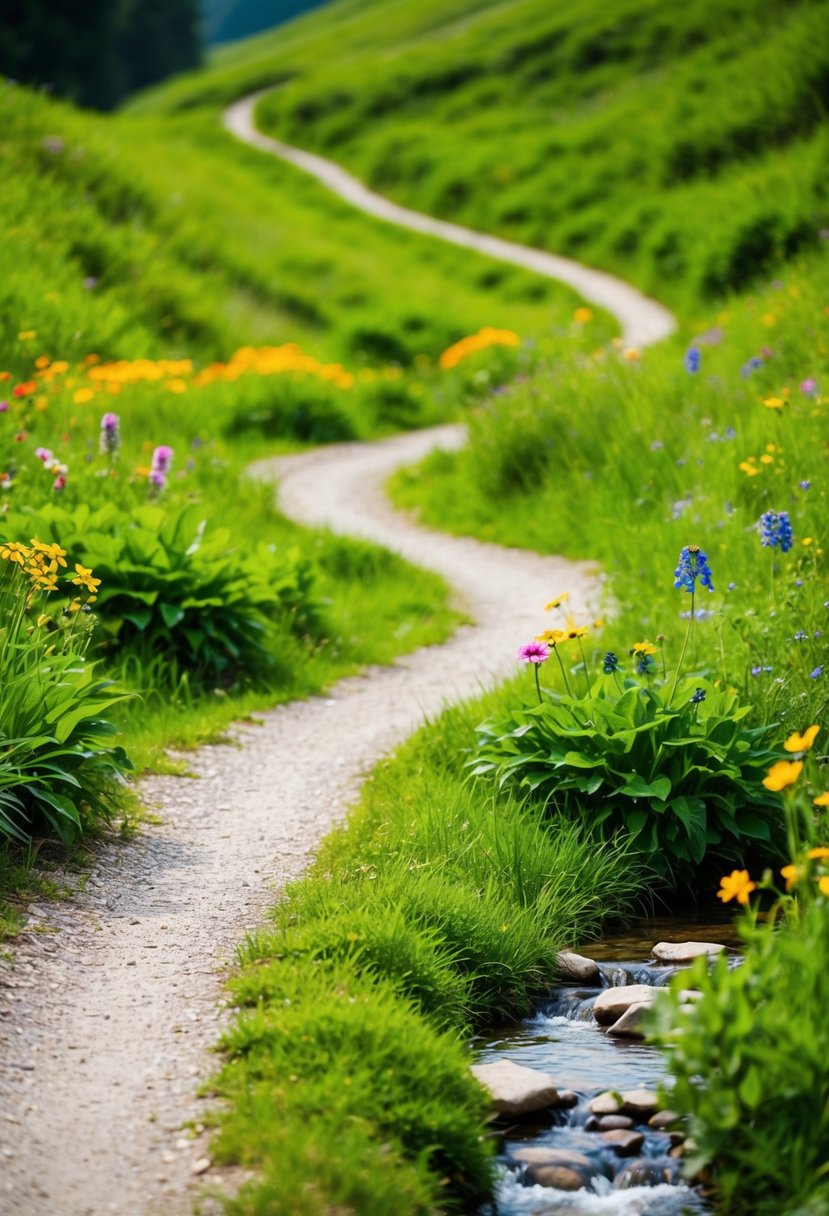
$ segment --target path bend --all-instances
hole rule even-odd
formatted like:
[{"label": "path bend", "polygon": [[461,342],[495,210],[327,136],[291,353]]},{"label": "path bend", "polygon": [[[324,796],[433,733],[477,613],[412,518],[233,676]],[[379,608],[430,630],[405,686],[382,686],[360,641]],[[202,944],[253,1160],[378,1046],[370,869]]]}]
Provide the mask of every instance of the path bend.
[{"label": "path bend", "polygon": [[254,126],[255,108],[261,97],[271,90],[265,89],[236,101],[224,111],[223,120],[226,129],[243,142],[292,164],[315,177],[333,192],[360,210],[377,218],[519,266],[569,285],[586,300],[612,314],[619,322],[623,342],[630,347],[646,347],[670,335],[677,327],[672,313],[660,303],[644,295],[631,285],[607,273],[558,255],[470,229],[461,225],[426,215],[398,204],[373,191],[341,166],[317,154],[291,146],[262,133]]}]

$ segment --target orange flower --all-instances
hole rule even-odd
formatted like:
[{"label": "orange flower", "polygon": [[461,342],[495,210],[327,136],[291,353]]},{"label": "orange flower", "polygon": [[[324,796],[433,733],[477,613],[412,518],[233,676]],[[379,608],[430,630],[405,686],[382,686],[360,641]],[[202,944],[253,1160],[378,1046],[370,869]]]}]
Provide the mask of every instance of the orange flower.
[{"label": "orange flower", "polygon": [[780,870],[781,876],[785,879],[786,887],[786,891],[790,892],[801,876],[804,868],[790,864],[785,866]]},{"label": "orange flower", "polygon": [[718,897],[725,903],[736,898],[740,904],[747,905],[750,892],[756,889],[756,884],[750,878],[747,870],[734,870],[731,874],[722,878]]},{"label": "orange flower", "polygon": [[763,781],[763,786],[772,791],[780,791],[796,782],[803,768],[803,763],[800,759],[796,761],[780,761],[772,765]]},{"label": "orange flower", "polygon": [[820,729],[819,725],[815,724],[808,727],[802,735],[797,732],[792,733],[787,739],[783,745],[785,750],[791,753],[801,753],[810,750]]}]

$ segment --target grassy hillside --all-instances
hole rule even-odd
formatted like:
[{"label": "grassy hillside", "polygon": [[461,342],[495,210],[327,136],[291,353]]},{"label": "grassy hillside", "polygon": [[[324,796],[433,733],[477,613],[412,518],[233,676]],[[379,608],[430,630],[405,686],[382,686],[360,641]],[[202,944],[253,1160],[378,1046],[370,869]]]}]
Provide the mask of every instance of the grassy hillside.
[{"label": "grassy hillside", "polygon": [[747,285],[777,261],[816,243],[829,218],[825,166],[829,152],[829,7],[824,0],[696,0],[681,7],[641,0],[619,2],[522,0],[414,4],[408,0],[377,4],[345,0],[282,29],[227,50],[200,76],[185,77],[135,104],[165,110],[218,103],[271,82],[282,86],[259,107],[264,129],[342,160],[386,194],[426,210],[616,270],[679,305]]}]

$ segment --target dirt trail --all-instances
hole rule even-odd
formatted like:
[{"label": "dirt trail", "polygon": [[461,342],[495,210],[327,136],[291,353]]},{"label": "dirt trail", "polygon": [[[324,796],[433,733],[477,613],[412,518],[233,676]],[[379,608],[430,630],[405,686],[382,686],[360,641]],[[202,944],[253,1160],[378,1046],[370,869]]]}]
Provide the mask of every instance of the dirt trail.
[{"label": "dirt trail", "polygon": [[[195,779],[153,778],[142,783],[143,794],[162,820],[132,842],[99,848],[85,888],[71,902],[32,906],[29,924],[9,962],[0,962],[0,1212],[5,1216],[180,1216],[190,1212],[195,1194],[213,1178],[206,1136],[187,1139],[181,1125],[204,1111],[196,1086],[214,1067],[210,1052],[222,1020],[223,974],[245,929],[255,925],[286,879],[301,872],[318,841],[350,804],[366,771],[428,716],[515,668],[514,647],[549,622],[540,609],[549,596],[569,589],[576,614],[598,605],[598,582],[585,565],[508,550],[423,530],[390,510],[380,487],[393,468],[416,460],[434,445],[455,446],[464,440],[458,428],[439,428],[370,445],[343,445],[256,465],[255,476],[280,481],[280,504],[293,517],[377,540],[446,576],[475,621],[447,642],[336,685],[328,695],[282,706],[234,732],[239,748],[205,746],[189,758]],[[628,334],[637,327],[635,311],[619,313]]]}]

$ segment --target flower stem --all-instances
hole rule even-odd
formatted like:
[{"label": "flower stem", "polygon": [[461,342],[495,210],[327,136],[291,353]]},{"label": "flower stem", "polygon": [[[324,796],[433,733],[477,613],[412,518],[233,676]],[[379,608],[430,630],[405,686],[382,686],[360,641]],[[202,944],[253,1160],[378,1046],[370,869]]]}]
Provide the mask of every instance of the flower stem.
[{"label": "flower stem", "polygon": [[675,672],[674,680],[669,698],[666,707],[670,707],[675,694],[680,674],[685,657],[687,651],[695,617],[694,606],[694,592],[692,588],[691,595],[691,608],[688,626],[680,655]]},{"label": "flower stem", "polygon": [[557,647],[554,647],[555,652],[561,671],[563,679],[568,695],[572,697],[572,693],[564,666]]},{"label": "flower stem", "polygon": [[583,667],[588,697],[590,697],[592,693],[592,689],[584,650],[581,638],[578,639],[578,640],[583,662]]},{"label": "flower stem", "polygon": [[539,672],[539,668],[540,664],[536,663],[533,663],[535,682],[539,704],[542,704],[542,695],[540,687]]}]

